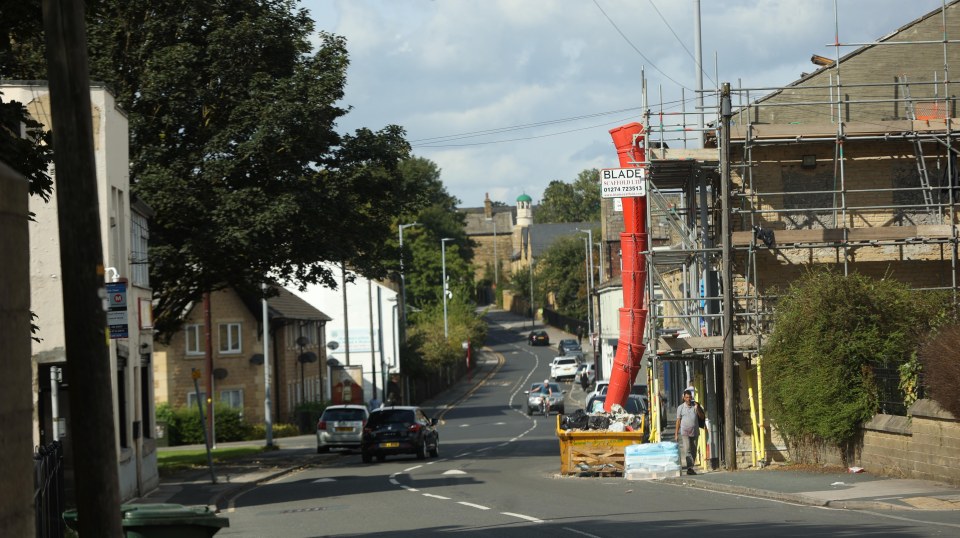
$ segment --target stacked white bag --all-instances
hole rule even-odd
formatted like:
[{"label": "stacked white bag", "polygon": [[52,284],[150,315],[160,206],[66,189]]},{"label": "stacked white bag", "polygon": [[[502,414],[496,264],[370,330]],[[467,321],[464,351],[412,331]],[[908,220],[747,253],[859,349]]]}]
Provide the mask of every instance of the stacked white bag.
[{"label": "stacked white bag", "polygon": [[625,478],[632,479],[653,479],[679,476],[680,472],[678,444],[674,442],[653,443],[627,445],[624,450]]}]

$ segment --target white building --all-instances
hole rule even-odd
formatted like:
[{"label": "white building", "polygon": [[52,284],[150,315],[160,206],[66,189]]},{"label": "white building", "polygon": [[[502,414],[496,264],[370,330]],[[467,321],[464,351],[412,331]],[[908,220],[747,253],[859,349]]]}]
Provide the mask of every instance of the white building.
[{"label": "white building", "polygon": [[[362,367],[363,401],[370,401],[375,397],[384,400],[383,390],[389,375],[400,373],[399,351],[400,347],[398,292],[382,283],[369,280],[357,275],[355,281],[335,290],[318,285],[309,286],[304,292],[294,289],[288,289],[333,319],[325,324],[328,367],[335,362],[342,366]],[[324,380],[324,394],[333,394],[329,371]],[[341,272],[338,265],[330,265],[335,275]]]},{"label": "white building", "polygon": [[[151,294],[147,266],[148,219],[152,213],[147,206],[131,197],[129,181],[128,122],[126,115],[116,104],[113,95],[103,87],[92,87],[91,94],[94,144],[103,258],[112,291],[125,290],[126,314],[112,318],[115,337],[108,342],[112,376],[110,390],[113,396],[118,465],[121,498],[126,500],[142,495],[156,487],[159,482],[154,438],[153,378],[151,368],[152,338]],[[84,433],[71,431],[69,400],[70,372],[66,357],[57,199],[55,193],[48,203],[35,196],[30,198],[29,208],[36,218],[29,224],[31,309],[38,317],[34,322],[40,327],[32,346],[34,409],[34,445],[43,445],[57,439],[64,442],[68,474],[73,467],[71,441]],[[50,97],[47,87],[33,83],[3,83],[4,99],[22,102],[32,117],[48,128],[52,127]],[[124,317],[127,325],[125,334],[120,328]]]}]

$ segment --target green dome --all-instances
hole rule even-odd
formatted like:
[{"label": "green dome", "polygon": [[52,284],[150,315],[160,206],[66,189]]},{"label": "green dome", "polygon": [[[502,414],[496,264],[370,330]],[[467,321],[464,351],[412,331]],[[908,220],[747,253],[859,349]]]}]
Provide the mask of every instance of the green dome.
[{"label": "green dome", "polygon": [[516,201],[519,202],[532,202],[532,198],[528,195],[524,193],[517,197]]}]

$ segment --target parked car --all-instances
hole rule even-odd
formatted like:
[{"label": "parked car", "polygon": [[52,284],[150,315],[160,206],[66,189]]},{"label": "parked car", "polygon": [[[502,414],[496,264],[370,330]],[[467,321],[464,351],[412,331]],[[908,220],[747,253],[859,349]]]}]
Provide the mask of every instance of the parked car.
[{"label": "parked car", "polygon": [[573,379],[578,369],[579,363],[576,358],[568,357],[559,357],[551,364],[551,376],[555,381],[559,381],[563,379]]},{"label": "parked car", "polygon": [[533,331],[529,334],[528,339],[528,345],[532,346],[539,345],[545,346],[549,346],[550,344],[549,336],[547,332],[543,330]]},{"label": "parked car", "polygon": [[357,405],[333,405],[326,408],[319,419],[316,427],[317,445],[317,453],[327,452],[332,448],[339,448],[356,449],[360,448],[363,431],[369,416],[369,412],[365,406]]},{"label": "parked car", "polygon": [[406,454],[415,454],[418,459],[426,459],[428,452],[431,457],[439,456],[439,435],[436,429],[437,420],[427,417],[418,406],[390,406],[377,409],[370,413],[362,438],[361,445],[362,461],[369,464],[375,456],[378,461],[383,461],[387,455]]},{"label": "parked car", "polygon": [[607,388],[609,384],[609,380],[596,380],[595,383],[594,390],[586,396],[584,400],[585,404],[593,397],[601,394],[605,394]]},{"label": "parked car", "polygon": [[[546,411],[547,416],[552,409],[556,411],[560,414],[564,414],[564,395],[566,391],[561,389],[559,384],[555,383],[548,383],[552,394],[548,397],[549,401],[549,406]],[[541,393],[541,387],[544,383],[540,382],[532,384],[530,390],[524,393],[528,395],[526,411],[527,415],[532,415],[534,411],[539,411],[540,407]]]},{"label": "parked car", "polygon": [[582,350],[580,345],[576,339],[562,339],[558,344],[559,355],[565,355],[567,351],[572,350]]},{"label": "parked car", "polygon": [[[629,413],[637,415],[644,415],[647,409],[645,403],[640,396],[632,394],[628,396],[626,404],[622,407]],[[591,397],[588,401],[585,410],[589,413],[603,411],[603,407],[607,396],[605,394]]]}]

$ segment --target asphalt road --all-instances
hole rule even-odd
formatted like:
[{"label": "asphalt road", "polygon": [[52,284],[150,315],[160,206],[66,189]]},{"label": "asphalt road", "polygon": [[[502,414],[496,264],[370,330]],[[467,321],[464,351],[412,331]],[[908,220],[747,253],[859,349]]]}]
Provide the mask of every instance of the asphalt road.
[{"label": "asphalt road", "polygon": [[[442,416],[440,454],[439,458],[391,457],[382,463],[362,464],[359,454],[348,454],[327,466],[307,468],[253,489],[231,500],[227,515],[232,525],[216,536],[272,537],[363,536],[405,536],[455,532],[494,537],[531,536],[618,537],[652,533],[657,536],[950,536],[957,530],[905,518],[884,517],[864,512],[823,509],[685,488],[657,482],[627,481],[620,478],[576,478],[559,476],[558,442],[553,431],[555,417],[526,416],[523,391],[531,382],[546,378],[555,349],[526,346],[525,333],[491,325],[488,346],[504,358],[501,368],[457,407],[430,411]],[[582,391],[568,384],[567,412],[582,403]]]}]

